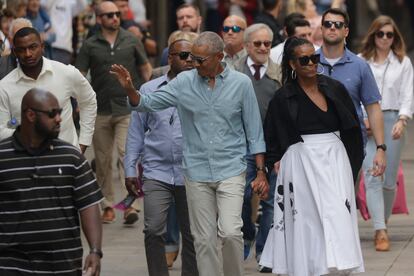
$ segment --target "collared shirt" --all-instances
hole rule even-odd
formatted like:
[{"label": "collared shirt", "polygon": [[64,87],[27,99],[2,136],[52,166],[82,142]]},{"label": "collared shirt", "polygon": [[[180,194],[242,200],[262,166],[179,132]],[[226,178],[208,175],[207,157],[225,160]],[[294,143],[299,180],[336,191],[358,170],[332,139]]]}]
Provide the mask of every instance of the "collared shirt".
[{"label": "collared shirt", "polygon": [[344,54],[338,62],[332,66],[326,61],[322,47],[316,51],[321,55],[320,62],[323,66],[323,74],[340,81],[346,88],[352,99],[356,109],[360,122],[361,128],[363,131],[364,141],[366,141],[366,129],[363,120],[364,116],[362,111],[361,104],[365,106],[378,102],[382,99],[380,94],[372,72],[368,64],[362,59],[357,56],[346,48],[345,49]]},{"label": "collared shirt", "polygon": [[[124,159],[125,171],[126,177],[137,177],[136,166],[138,161],[141,157],[141,163],[143,167],[143,176],[149,179],[154,179],[166,183],[176,185],[184,185],[184,181],[182,169],[182,138],[181,125],[176,108],[172,107],[156,112],[142,112],[132,111],[131,116],[126,143],[126,151]],[[140,93],[145,94],[150,94],[169,82],[167,75],[163,76],[148,82],[141,86]]]},{"label": "collared shirt", "polygon": [[236,63],[240,60],[246,56],[247,56],[247,53],[245,49],[243,48],[242,50],[232,56],[231,56],[224,51],[223,53],[224,53],[223,61],[227,63],[229,67],[229,68],[233,69],[235,64]]},{"label": "collared shirt", "polygon": [[1,275],[35,275],[42,271],[41,275],[80,275],[82,267],[82,248],[80,232],[79,212],[99,203],[103,197],[88,162],[77,148],[59,139],[46,140],[36,149],[25,147],[21,141],[21,133],[19,127],[12,136],[0,142],[0,233],[1,239],[0,262]]},{"label": "collared shirt", "polygon": [[147,59],[142,43],[130,32],[120,28],[115,44],[111,46],[108,41],[104,38],[100,29],[92,36],[85,41],[81,48],[76,61],[76,67],[83,72],[87,72],[90,68],[91,80],[92,86],[96,92],[99,115],[105,115],[122,116],[130,113],[127,102],[127,98],[123,88],[113,75],[109,73],[110,69],[113,64],[122,64],[130,73],[135,87],[139,87],[142,80],[137,67],[146,63]]},{"label": "collared shirt", "polygon": [[[255,64],[253,60],[252,60],[250,56],[248,56],[246,61],[247,65],[249,68],[252,75],[254,75],[256,71],[256,70],[253,65]],[[268,61],[267,60],[264,64],[260,64],[262,65],[260,68],[260,80],[264,76],[267,70],[268,65]]]},{"label": "collared shirt", "polygon": [[223,180],[241,173],[246,170],[246,162],[244,157],[247,149],[247,143],[252,154],[265,152],[265,145],[263,137],[263,133],[258,105],[251,81],[248,77],[243,74],[225,67],[224,71],[217,75],[215,79],[215,87],[211,89],[206,78],[199,76],[196,69],[180,73],[177,77],[154,93],[141,95],[140,105],[133,108],[139,111],[156,111],[175,106],[181,121],[184,141],[183,148],[183,166],[186,177],[193,181],[206,182],[214,182]]},{"label": "collared shirt", "polygon": [[403,59],[401,63],[395,54],[391,51],[383,64],[378,64],[374,62],[373,58],[367,61],[371,68],[373,73],[382,97],[381,104],[382,110],[395,110],[399,112],[399,115],[403,115],[412,118],[413,90],[413,67],[410,60],[406,55]]},{"label": "collared shirt", "polygon": [[[61,115],[62,120],[59,138],[77,147],[81,144],[86,145],[90,145],[92,141],[96,116],[96,98],[95,93],[87,80],[75,67],[47,59],[43,57],[43,64],[41,72],[36,80],[25,75],[20,66],[15,69],[0,81],[0,140],[5,138],[11,136],[15,129],[20,123],[21,119],[21,102],[23,97],[27,91],[33,88],[39,88],[51,92],[58,100],[59,106],[64,109]],[[72,112],[71,97],[76,98],[80,109],[80,131],[79,140],[72,118]]]}]

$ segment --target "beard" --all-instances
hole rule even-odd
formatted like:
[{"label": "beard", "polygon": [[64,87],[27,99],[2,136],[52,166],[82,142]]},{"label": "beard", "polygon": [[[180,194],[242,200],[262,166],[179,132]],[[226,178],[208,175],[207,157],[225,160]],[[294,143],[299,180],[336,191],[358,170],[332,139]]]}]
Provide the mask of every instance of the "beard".
[{"label": "beard", "polygon": [[51,129],[46,126],[39,121],[41,120],[36,120],[34,125],[35,129],[35,130],[39,135],[48,139],[55,139],[58,137],[59,133],[59,128],[56,130],[55,128]]}]

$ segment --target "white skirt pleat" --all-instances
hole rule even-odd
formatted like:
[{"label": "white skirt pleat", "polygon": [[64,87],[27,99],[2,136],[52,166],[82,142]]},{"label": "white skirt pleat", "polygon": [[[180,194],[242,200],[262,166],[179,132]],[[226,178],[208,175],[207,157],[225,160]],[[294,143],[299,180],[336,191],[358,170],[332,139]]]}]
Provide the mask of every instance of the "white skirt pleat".
[{"label": "white skirt pleat", "polygon": [[327,134],[302,135],[304,141],[290,146],[281,160],[280,169],[277,179],[275,197],[274,223],[270,231],[261,257],[260,264],[272,268],[273,273],[300,276],[317,276],[337,272],[354,273],[363,272],[364,270],[357,223],[357,216],[352,172],[349,160],[343,144],[335,133],[325,133]]}]

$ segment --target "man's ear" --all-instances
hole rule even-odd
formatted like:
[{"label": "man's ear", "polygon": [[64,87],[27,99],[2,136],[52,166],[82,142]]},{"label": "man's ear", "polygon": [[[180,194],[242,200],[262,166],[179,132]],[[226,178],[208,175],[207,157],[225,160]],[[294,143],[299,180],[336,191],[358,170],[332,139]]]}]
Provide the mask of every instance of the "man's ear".
[{"label": "man's ear", "polygon": [[34,111],[30,109],[28,109],[25,113],[24,111],[24,115],[28,121],[32,123],[35,122],[36,118],[36,115]]}]

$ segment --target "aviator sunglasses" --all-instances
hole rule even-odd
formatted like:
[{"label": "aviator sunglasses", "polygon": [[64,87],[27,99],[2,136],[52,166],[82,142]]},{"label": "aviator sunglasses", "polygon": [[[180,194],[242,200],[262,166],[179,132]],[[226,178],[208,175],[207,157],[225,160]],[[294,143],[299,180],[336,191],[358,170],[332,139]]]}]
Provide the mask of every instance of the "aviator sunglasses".
[{"label": "aviator sunglasses", "polygon": [[63,110],[62,108],[56,108],[49,110],[42,110],[31,107],[24,110],[27,111],[29,109],[33,110],[33,111],[46,114],[48,117],[52,119],[56,117],[59,113],[60,116]]},{"label": "aviator sunglasses", "polygon": [[390,39],[394,37],[394,33],[392,32],[387,32],[379,31],[377,32],[376,33],[376,37],[379,38],[384,38],[382,37],[386,36],[386,38]]},{"label": "aviator sunglasses", "polygon": [[258,48],[261,47],[262,43],[266,48],[269,48],[271,46],[272,42],[273,41],[254,41],[252,42],[254,46]]},{"label": "aviator sunglasses", "polygon": [[309,61],[312,61],[313,64],[315,64],[319,63],[320,59],[320,54],[312,54],[314,55],[307,56],[303,56],[295,58],[295,59],[299,61],[299,63],[301,66],[305,66],[309,64]]},{"label": "aviator sunglasses", "polygon": [[120,18],[121,14],[121,12],[119,11],[115,12],[113,12],[103,13],[98,16],[102,16],[100,17],[105,16],[106,16],[110,19],[112,19],[115,15],[118,18]]},{"label": "aviator sunglasses", "polygon": [[330,28],[333,26],[336,28],[334,29],[341,29],[345,26],[346,27],[345,23],[340,21],[324,21],[323,24],[324,27],[329,29]]},{"label": "aviator sunglasses", "polygon": [[181,52],[174,53],[170,53],[168,54],[175,56],[173,55],[177,55],[180,59],[181,60],[187,60],[190,55],[190,52],[183,51]]},{"label": "aviator sunglasses", "polygon": [[235,26],[224,26],[223,28],[223,32],[228,33],[231,29],[233,33],[238,33],[243,30],[244,30],[244,29],[238,26],[234,25]]}]

